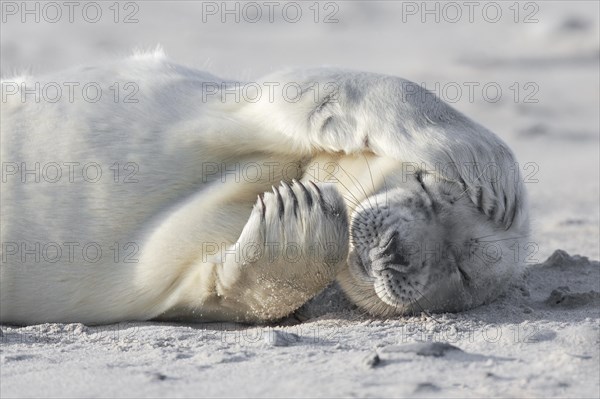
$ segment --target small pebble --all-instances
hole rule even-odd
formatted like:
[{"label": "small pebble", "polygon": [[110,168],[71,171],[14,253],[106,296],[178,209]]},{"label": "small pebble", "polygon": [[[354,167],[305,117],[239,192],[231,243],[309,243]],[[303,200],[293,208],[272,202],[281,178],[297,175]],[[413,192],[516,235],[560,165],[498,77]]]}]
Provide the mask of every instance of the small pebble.
[{"label": "small pebble", "polygon": [[378,366],[381,362],[381,360],[379,356],[376,352],[371,352],[363,359],[362,364],[368,368],[374,368]]},{"label": "small pebble", "polygon": [[432,383],[426,382],[422,382],[424,383],[419,383],[416,387],[414,392],[417,393],[432,392],[436,392],[440,391],[440,388],[436,385]]},{"label": "small pebble", "polygon": [[166,375],[159,372],[149,373],[150,378],[155,381],[163,381],[169,378]]}]

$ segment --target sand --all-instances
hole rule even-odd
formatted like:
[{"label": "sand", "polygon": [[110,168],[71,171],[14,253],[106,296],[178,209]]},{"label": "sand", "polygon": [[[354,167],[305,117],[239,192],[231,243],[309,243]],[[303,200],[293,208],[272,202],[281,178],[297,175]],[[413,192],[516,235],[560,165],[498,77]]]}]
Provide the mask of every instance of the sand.
[{"label": "sand", "polygon": [[[448,22],[449,13],[438,22],[405,13],[408,2],[337,2],[336,23],[323,23],[324,7],[316,24],[307,3],[302,5],[305,17],[294,24],[277,15],[273,22],[221,21],[218,14],[203,21],[201,2],[138,2],[137,24],[113,23],[108,3],[101,2],[106,17],[94,25],[77,18],[75,22],[38,23],[9,19],[1,25],[2,77],[28,69],[36,73],[52,72],[77,64],[91,64],[124,56],[135,48],[148,49],[160,43],[172,60],[222,76],[249,79],[283,67],[331,65],[398,75],[426,85],[463,112],[500,135],[514,149],[525,177],[531,202],[532,234],[523,271],[500,300],[460,314],[437,314],[384,320],[365,316],[348,303],[334,285],[285,321],[269,325],[132,323],[95,327],[78,324],[47,324],[24,327],[3,325],[0,340],[0,395],[4,397],[235,397],[600,397],[600,239],[599,70],[599,7],[597,2],[531,2],[527,10],[522,2],[517,23],[508,2],[497,2],[504,14],[496,24],[485,20],[476,11],[472,24],[465,16],[456,23]],[[503,90],[499,97],[481,90],[485,85]],[[537,22],[524,23],[534,9]],[[467,88],[474,83],[472,97]]]}]

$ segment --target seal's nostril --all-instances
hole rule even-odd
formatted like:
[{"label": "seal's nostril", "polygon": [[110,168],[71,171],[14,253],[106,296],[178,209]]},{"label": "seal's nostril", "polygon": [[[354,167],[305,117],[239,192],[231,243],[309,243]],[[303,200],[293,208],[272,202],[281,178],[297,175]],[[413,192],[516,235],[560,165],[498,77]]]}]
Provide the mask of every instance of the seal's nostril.
[{"label": "seal's nostril", "polygon": [[394,230],[387,241],[382,247],[385,248],[391,245],[397,245],[398,243],[398,231]]},{"label": "seal's nostril", "polygon": [[394,253],[387,259],[386,260],[386,264],[387,262],[390,266],[403,267],[408,267],[410,263],[409,259],[404,256],[404,254],[400,253]]},{"label": "seal's nostril", "polygon": [[399,266],[408,267],[410,262],[400,241],[398,232],[394,231],[391,236],[383,247],[383,250],[379,254],[378,258],[386,265],[394,265]]},{"label": "seal's nostril", "polygon": [[395,254],[399,254],[401,249],[400,244],[397,239],[396,240],[397,235],[394,235],[390,241],[383,247],[383,249],[380,254],[381,257],[385,257],[394,256]]}]

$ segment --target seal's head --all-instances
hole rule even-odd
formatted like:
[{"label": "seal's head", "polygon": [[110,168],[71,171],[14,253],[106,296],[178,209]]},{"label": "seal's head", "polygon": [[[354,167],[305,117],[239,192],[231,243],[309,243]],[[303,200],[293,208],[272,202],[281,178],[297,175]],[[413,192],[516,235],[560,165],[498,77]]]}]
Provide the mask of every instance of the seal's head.
[{"label": "seal's head", "polygon": [[469,198],[460,184],[421,172],[397,188],[383,190],[363,201],[355,209],[351,217],[351,249],[348,261],[348,268],[343,270],[339,278],[342,288],[354,302],[373,315],[388,316],[426,311],[460,311],[491,301],[499,295],[520,263],[519,256],[515,256],[514,246],[523,241],[527,228],[526,220],[519,220],[508,230],[486,217]]}]

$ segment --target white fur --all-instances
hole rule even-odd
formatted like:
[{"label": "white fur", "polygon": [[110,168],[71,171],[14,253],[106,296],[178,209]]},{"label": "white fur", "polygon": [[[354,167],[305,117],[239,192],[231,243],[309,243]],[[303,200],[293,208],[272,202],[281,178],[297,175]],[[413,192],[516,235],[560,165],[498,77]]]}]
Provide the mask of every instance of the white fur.
[{"label": "white fur", "polygon": [[[424,180],[435,194],[445,186],[455,197],[457,206],[444,205],[438,224],[409,227],[413,239],[441,239],[449,232],[457,241],[485,235],[501,239],[527,235],[527,206],[521,180],[504,172],[497,181],[468,178],[461,167],[436,169],[436,165],[478,163],[474,174],[481,175],[481,165],[494,163],[505,172],[514,164],[512,153],[496,136],[451,108],[402,79],[373,74],[326,69],[283,72],[266,77],[258,83],[279,82],[272,102],[265,91],[258,102],[222,100],[218,94],[206,98],[205,84],[222,83],[215,76],[169,63],[162,56],[136,57],[95,68],[84,68],[37,80],[43,82],[97,82],[106,92],[99,102],[22,102],[19,96],[9,96],[1,112],[1,163],[35,165],[96,162],[108,176],[95,183],[69,182],[65,176],[56,183],[23,183],[19,176],[7,175],[1,191],[2,248],[0,322],[22,324],[57,322],[111,323],[123,320],[172,319],[261,321],[283,317],[297,308],[338,276],[345,290],[357,304],[375,314],[392,315],[411,310],[411,302],[432,310],[458,310],[494,299],[509,274],[520,264],[506,255],[494,269],[476,262],[466,265],[474,281],[467,290],[460,283],[444,284],[444,279],[428,271],[416,272],[431,289],[425,295],[432,304],[414,297],[405,306],[377,291],[383,280],[356,272],[357,245],[349,243],[349,224],[360,213],[383,204],[395,204],[390,215],[416,214],[420,211],[401,204],[407,196],[422,195],[420,185],[400,171],[411,162],[428,171]],[[50,243],[77,243],[75,260],[50,263],[15,250],[14,243],[30,249]],[[260,165],[270,162],[270,174],[251,182],[205,172],[206,165],[243,168],[253,162]],[[299,262],[286,262],[279,249],[264,246],[268,241],[297,244],[302,250],[335,242],[333,252],[301,257]],[[115,82],[136,82],[138,103],[115,102],[108,88]],[[80,249],[87,243],[98,243],[104,254],[96,264],[82,261]],[[305,93],[297,102],[286,101],[280,88],[287,82],[297,82]],[[257,243],[262,256],[252,260],[234,256],[237,248]],[[126,162],[137,165],[136,183],[123,184]],[[127,244],[137,246],[136,263],[123,263]],[[227,253],[202,253],[207,243],[224,244]],[[328,162],[342,166],[329,178],[323,168]],[[119,162],[120,180],[115,183],[110,166]],[[120,247],[119,262],[114,261],[113,243]],[[382,237],[398,226],[388,223]],[[453,282],[455,271],[442,271]],[[300,214],[294,213],[294,197]],[[450,304],[448,297],[461,298]]]}]

